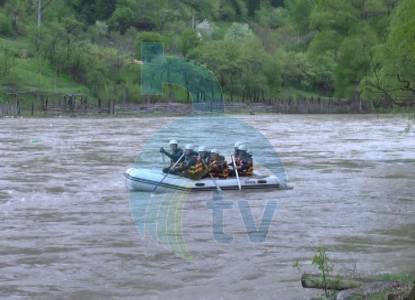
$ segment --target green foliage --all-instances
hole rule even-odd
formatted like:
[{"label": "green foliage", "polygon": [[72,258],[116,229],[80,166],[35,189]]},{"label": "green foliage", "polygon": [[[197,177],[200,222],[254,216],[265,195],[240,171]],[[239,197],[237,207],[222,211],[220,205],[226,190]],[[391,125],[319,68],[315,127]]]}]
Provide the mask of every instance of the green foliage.
[{"label": "green foliage", "polygon": [[334,266],[330,264],[330,260],[328,256],[326,251],[328,251],[323,247],[319,247],[316,251],[314,256],[312,262],[313,265],[317,266],[321,273],[320,273],[324,286],[325,294],[326,298],[330,296],[330,294],[327,290],[327,278],[334,269]]},{"label": "green foliage", "polygon": [[292,267],[297,269],[297,271],[301,273],[301,271],[300,271],[302,266],[299,262],[298,260],[296,261],[295,262]]},{"label": "green foliage", "polygon": [[310,22],[310,15],[313,8],[313,0],[299,0],[294,2],[292,9],[292,16],[294,25],[298,31],[299,35],[302,36],[309,32]]},{"label": "green foliage", "polygon": [[[135,46],[135,52],[136,56],[140,61],[141,59],[142,45],[142,43],[158,43],[163,42],[166,40],[160,34],[151,32],[146,32],[138,35],[136,39]],[[152,58],[147,58],[150,59]]]},{"label": "green foliage", "polygon": [[134,13],[131,8],[127,7],[120,6],[116,8],[116,9],[109,20],[109,25],[113,28],[119,30],[120,34],[125,34],[126,30],[133,24],[134,18]]},{"label": "green foliage", "polygon": [[10,73],[10,72],[12,68],[15,64],[15,51],[16,50],[11,47],[1,47],[0,50],[0,76],[3,77]]},{"label": "green foliage", "polygon": [[12,26],[10,18],[6,16],[3,12],[0,11],[0,36],[4,36],[9,37],[12,35]]},{"label": "green foliage", "polygon": [[266,26],[273,29],[287,25],[290,21],[289,12],[285,8],[281,7],[276,8],[272,7],[268,1],[263,1],[260,8],[256,13],[256,19],[258,24],[262,26]]},{"label": "green foliage", "polygon": [[363,91],[363,95],[373,101],[375,105],[381,102],[406,107],[406,106],[415,105],[414,99],[415,95],[415,47],[413,42],[415,38],[415,21],[410,12],[415,8],[415,2],[406,0],[402,0],[399,5],[393,12],[391,20],[390,29],[386,41],[373,47],[371,54],[371,74],[364,78]]},{"label": "green foliage", "polygon": [[253,35],[252,30],[250,29],[248,24],[243,24],[234,22],[232,25],[228,30],[225,35],[224,39],[226,40],[237,41],[243,41],[247,39],[251,36]]},{"label": "green foliage", "polygon": [[[47,89],[53,86],[43,72],[55,73],[57,78],[65,78],[77,86],[82,85],[97,97],[113,94],[114,99],[124,101],[142,101],[141,96],[134,96],[140,88],[140,65],[131,64],[133,57],[141,61],[141,43],[146,42],[163,42],[165,55],[185,56],[203,64],[215,74],[228,98],[233,100],[256,101],[300,93],[310,95],[322,95],[371,100],[374,107],[387,105],[409,107],[415,104],[415,45],[415,22],[412,13],[415,9],[414,1],[404,0],[230,0],[53,0],[42,10],[42,27],[37,29],[37,5],[33,0],[0,0],[0,35],[14,38],[16,44],[23,41],[27,44],[15,51],[23,58],[8,61],[16,63],[1,77],[5,85],[14,81],[26,83],[23,61],[27,61],[37,77],[28,76],[36,86]],[[190,28],[193,15],[197,24],[205,19],[218,25],[210,36],[205,35],[200,39],[195,31]],[[187,102],[187,96],[173,87],[168,92]],[[198,76],[182,69],[185,77]],[[168,99],[164,94],[160,99]]]},{"label": "green foliage", "polygon": [[192,29],[186,29],[181,36],[180,47],[182,53],[186,58],[187,53],[198,46],[200,42],[200,38],[198,35],[197,31]]}]

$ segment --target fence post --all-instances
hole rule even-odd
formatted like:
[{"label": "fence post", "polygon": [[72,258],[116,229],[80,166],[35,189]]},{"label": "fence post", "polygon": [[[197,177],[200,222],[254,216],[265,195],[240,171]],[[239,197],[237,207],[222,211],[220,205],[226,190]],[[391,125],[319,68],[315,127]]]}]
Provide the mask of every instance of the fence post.
[{"label": "fence post", "polygon": [[16,97],[16,104],[17,114],[20,115],[20,101],[18,97]]},{"label": "fence post", "polygon": [[32,117],[34,114],[34,104],[32,99],[31,112]]},{"label": "fence post", "polygon": [[112,100],[112,114],[115,115],[115,100]]}]

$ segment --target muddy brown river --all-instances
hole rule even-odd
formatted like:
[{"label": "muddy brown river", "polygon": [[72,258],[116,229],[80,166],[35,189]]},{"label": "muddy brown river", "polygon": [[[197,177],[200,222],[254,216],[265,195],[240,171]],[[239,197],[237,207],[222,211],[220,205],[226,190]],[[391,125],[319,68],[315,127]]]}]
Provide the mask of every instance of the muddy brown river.
[{"label": "muddy brown river", "polygon": [[[212,231],[212,210],[206,208],[206,203],[212,200],[212,193],[191,193],[185,201],[182,217],[182,230],[185,243],[196,263],[191,263],[160,243],[155,243],[147,233],[143,239],[134,222],[130,205],[130,195],[124,184],[123,171],[133,166],[140,151],[151,137],[162,127],[176,119],[172,118],[108,118],[104,119],[82,118],[58,118],[36,119],[0,118],[0,299],[307,299],[320,291],[302,289],[300,281],[301,274],[292,266],[296,260],[302,264],[302,271],[313,273],[319,272],[311,263],[316,247],[325,246],[337,272],[344,274],[353,272],[363,276],[379,273],[415,269],[415,133],[404,134],[406,123],[401,117],[384,115],[268,115],[237,117],[258,129],[274,146],[284,165],[289,184],[295,188],[289,191],[253,192],[225,191],[225,196],[235,201],[233,208],[224,211],[224,231],[233,235],[233,243],[215,242]],[[258,227],[268,199],[278,202],[265,243],[250,243],[237,203],[238,200],[247,200]],[[191,126],[195,136],[186,131],[186,136],[181,139],[179,133],[171,131],[171,137],[177,137],[182,146],[191,139],[206,140],[206,145],[218,144],[214,134],[200,135],[197,123]],[[148,158],[148,166],[163,168],[162,158],[157,148]],[[246,138],[238,128],[232,128],[227,147],[237,140]],[[254,156],[263,154],[256,146],[255,138],[247,142]],[[160,146],[168,147],[168,135],[161,137]]]}]

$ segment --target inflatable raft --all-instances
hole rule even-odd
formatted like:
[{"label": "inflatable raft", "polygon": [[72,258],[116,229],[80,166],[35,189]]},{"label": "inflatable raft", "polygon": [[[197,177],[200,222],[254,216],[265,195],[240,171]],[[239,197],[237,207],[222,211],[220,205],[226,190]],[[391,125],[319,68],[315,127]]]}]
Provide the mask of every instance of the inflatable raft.
[{"label": "inflatable raft", "polygon": [[[216,184],[223,190],[239,190],[237,179],[233,177],[225,179],[214,178],[216,183],[209,177],[195,181],[179,176],[169,174],[158,187],[156,192],[165,192],[170,189],[180,190],[205,191],[211,191],[216,190]],[[131,190],[152,192],[155,187],[163,178],[166,174],[160,170],[139,168],[131,168],[124,172],[126,187]],[[286,187],[274,176],[264,176],[255,171],[253,176],[240,177],[241,190],[281,190],[292,189],[292,187]]]}]

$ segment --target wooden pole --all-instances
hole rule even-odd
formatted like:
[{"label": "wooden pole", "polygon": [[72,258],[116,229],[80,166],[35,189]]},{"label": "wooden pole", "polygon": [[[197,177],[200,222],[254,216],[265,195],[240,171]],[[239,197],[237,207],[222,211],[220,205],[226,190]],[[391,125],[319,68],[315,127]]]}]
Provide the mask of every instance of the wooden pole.
[{"label": "wooden pole", "polygon": [[112,103],[112,112],[114,116],[115,114],[115,100],[113,100]]},{"label": "wooden pole", "polygon": [[32,99],[31,112],[32,117],[34,114],[34,103]]}]

